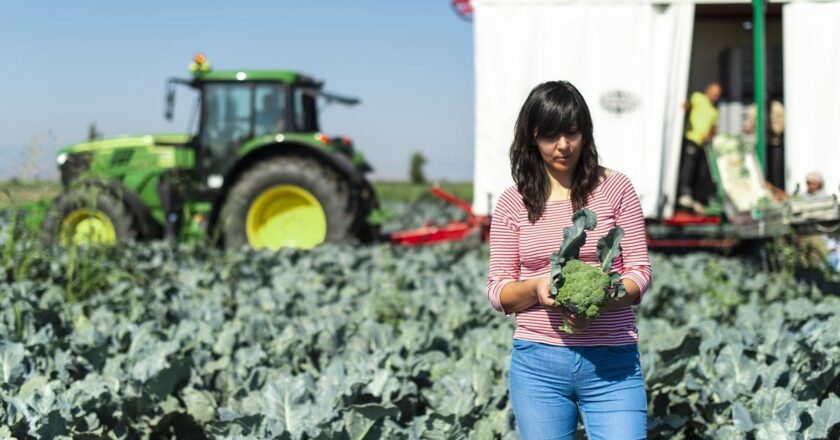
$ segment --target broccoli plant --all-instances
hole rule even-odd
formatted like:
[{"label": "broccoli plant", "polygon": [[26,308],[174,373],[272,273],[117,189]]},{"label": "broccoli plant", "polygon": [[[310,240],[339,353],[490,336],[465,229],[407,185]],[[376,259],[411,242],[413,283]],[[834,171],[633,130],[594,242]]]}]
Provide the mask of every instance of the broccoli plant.
[{"label": "broccoli plant", "polygon": [[[564,228],[564,239],[559,251],[550,255],[551,269],[551,293],[555,299],[555,303],[561,305],[574,314],[583,318],[592,319],[598,316],[602,308],[610,298],[622,296],[626,293],[617,273],[610,274],[613,260],[621,254],[620,242],[624,235],[624,230],[616,226],[597,242],[597,255],[601,265],[595,268],[579,259],[580,248],[586,243],[586,231],[595,229],[597,222],[597,215],[592,211],[585,208],[574,212],[571,226]],[[570,334],[574,333],[570,326],[564,323],[560,330]]]}]

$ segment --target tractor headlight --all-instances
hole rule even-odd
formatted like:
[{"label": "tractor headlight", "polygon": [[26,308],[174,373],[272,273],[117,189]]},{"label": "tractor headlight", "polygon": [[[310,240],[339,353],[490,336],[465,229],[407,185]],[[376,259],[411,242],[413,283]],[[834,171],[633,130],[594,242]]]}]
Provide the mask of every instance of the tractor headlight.
[{"label": "tractor headlight", "polygon": [[57,165],[60,167],[67,161],[68,155],[67,153],[61,153],[56,157]]}]

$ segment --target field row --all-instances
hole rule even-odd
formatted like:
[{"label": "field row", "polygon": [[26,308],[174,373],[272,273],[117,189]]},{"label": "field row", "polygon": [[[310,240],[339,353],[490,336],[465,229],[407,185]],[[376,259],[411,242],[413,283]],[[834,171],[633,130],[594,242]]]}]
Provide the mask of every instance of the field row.
[{"label": "field row", "polygon": [[[15,204],[21,204],[52,197],[60,192],[61,186],[59,182],[51,181],[0,181],[0,209],[7,208]],[[428,196],[428,189],[431,184],[415,184],[399,181],[374,181],[373,185],[381,202],[386,203],[400,202],[405,203],[411,202]],[[439,186],[460,198],[469,202],[472,202],[472,182],[441,182]]]},{"label": "field row", "polygon": [[[507,377],[513,321],[495,314],[484,296],[488,248],[461,244],[425,248],[321,246],[312,251],[260,251],[222,252],[205,248],[152,243],[96,249],[40,250],[26,240],[12,241],[0,230],[0,361],[2,369],[0,433],[26,439],[85,434],[89,438],[128,438],[173,432],[198,438],[221,436],[248,438],[515,438],[515,425],[507,396]],[[638,309],[642,359],[649,396],[651,438],[824,438],[838,434],[840,424],[840,303],[837,296],[794,281],[790,276],[761,274],[741,262],[703,255],[654,259],[655,283]]]}]

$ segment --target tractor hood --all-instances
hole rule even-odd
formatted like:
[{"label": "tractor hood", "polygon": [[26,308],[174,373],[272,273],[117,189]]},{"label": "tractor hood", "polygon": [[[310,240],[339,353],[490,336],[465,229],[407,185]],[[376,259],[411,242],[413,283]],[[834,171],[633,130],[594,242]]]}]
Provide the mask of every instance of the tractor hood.
[{"label": "tractor hood", "polygon": [[131,148],[147,148],[159,146],[177,146],[187,144],[192,137],[188,134],[170,134],[136,135],[126,135],[100,139],[87,142],[69,145],[59,149],[58,153],[71,154],[86,152],[91,152],[95,154],[109,150]]},{"label": "tractor hood", "polygon": [[62,181],[65,186],[83,176],[120,180],[130,175],[153,174],[169,169],[189,169],[194,167],[194,150],[187,146],[192,136],[185,134],[159,134],[155,135],[121,136],[71,145],[61,148],[56,157]]}]

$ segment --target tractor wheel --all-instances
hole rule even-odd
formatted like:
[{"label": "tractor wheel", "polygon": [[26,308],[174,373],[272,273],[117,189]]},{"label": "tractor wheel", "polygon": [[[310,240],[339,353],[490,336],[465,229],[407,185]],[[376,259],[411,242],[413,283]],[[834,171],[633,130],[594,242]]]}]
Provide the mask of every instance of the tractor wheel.
[{"label": "tractor wheel", "polygon": [[243,173],[231,189],[223,206],[220,217],[220,226],[225,246],[229,248],[236,248],[247,244],[254,248],[266,248],[275,250],[281,247],[310,248],[324,242],[342,243],[354,238],[352,229],[354,216],[351,196],[347,183],[334,171],[315,159],[297,156],[285,156],[266,160]]},{"label": "tractor wheel", "polygon": [[85,244],[110,244],[120,241],[132,241],[136,239],[137,233],[133,218],[123,201],[110,192],[100,187],[80,186],[67,190],[58,196],[49,209],[44,220],[41,236],[41,241],[45,244],[57,243],[63,246]]},{"label": "tractor wheel", "polygon": [[372,243],[380,240],[380,229],[379,225],[373,225],[368,223],[367,219],[369,215],[380,207],[379,203],[372,185],[368,181],[364,181],[361,186],[359,193],[359,208],[354,225],[355,234],[362,243]]}]

